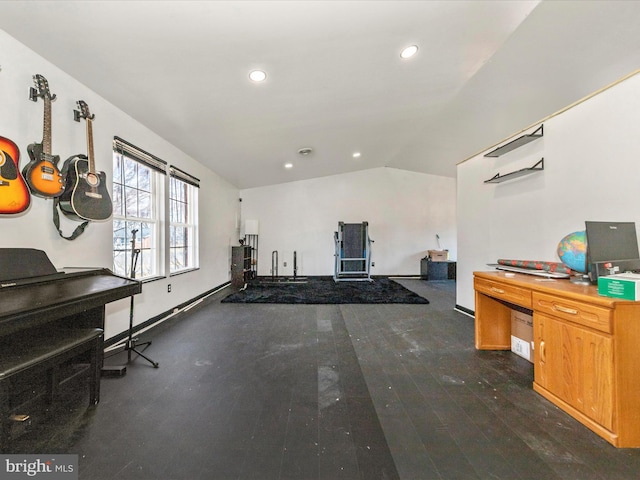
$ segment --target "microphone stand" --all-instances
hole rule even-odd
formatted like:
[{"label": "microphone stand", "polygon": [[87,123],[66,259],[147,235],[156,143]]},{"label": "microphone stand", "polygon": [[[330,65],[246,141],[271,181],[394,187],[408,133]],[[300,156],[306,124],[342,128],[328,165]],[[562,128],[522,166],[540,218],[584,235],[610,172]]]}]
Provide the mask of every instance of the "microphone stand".
[{"label": "microphone stand", "polygon": [[[150,341],[138,344],[136,342],[138,338],[133,338],[134,301],[134,297],[133,294],[130,298],[130,314],[129,321],[128,340],[125,349],[128,353],[128,363],[131,363],[132,359],[132,352],[148,361],[155,368],[159,368],[159,363],[154,361],[135,348],[138,346],[145,345],[150,346],[152,342]],[[132,250],[131,261],[130,278],[135,279],[137,261],[140,253],[140,249],[135,247],[135,242],[137,229],[133,229],[131,232],[132,236],[131,245],[131,252]]]}]

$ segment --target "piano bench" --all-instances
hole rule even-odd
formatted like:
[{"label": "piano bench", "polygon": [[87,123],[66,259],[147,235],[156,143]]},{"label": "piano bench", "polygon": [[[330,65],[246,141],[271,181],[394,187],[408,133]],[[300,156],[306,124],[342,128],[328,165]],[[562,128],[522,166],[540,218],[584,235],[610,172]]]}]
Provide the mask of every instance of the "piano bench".
[{"label": "piano bench", "polygon": [[28,335],[4,336],[0,342],[0,348],[2,352],[0,359],[0,406],[1,432],[0,445],[6,448],[10,441],[11,421],[10,417],[16,407],[11,402],[14,383],[30,376],[34,377],[45,372],[47,381],[47,400],[50,404],[55,401],[60,380],[59,375],[60,365],[82,354],[88,354],[90,367],[89,396],[89,405],[96,405],[99,401],[103,343],[103,330],[99,328],[86,328],[84,329],[63,329],[50,331],[42,330]]}]

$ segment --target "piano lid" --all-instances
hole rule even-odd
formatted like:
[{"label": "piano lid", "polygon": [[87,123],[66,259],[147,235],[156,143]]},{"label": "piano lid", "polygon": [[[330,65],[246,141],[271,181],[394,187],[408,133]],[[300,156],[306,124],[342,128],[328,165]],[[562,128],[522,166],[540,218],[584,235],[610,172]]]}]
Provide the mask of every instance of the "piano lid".
[{"label": "piano lid", "polygon": [[[19,280],[10,287],[0,289],[0,336],[21,330],[57,321],[70,316],[87,315],[88,311],[100,307],[104,309],[105,304],[141,293],[143,284],[139,281],[116,275],[107,269],[96,269],[62,274],[60,278],[51,279],[52,275]],[[102,328],[104,325],[89,325]],[[103,310],[100,316],[105,315]],[[35,281],[39,277],[41,281]]]}]

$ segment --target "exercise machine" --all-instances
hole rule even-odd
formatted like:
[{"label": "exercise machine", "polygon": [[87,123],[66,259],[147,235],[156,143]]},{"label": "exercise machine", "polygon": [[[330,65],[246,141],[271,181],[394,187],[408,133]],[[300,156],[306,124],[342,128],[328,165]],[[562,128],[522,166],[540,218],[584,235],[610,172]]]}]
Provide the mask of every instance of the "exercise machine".
[{"label": "exercise machine", "polygon": [[371,258],[371,244],[373,243],[368,234],[368,222],[356,223],[349,223],[339,222],[338,231],[334,233],[335,252],[334,279],[336,282],[341,281],[372,281],[370,276]]}]

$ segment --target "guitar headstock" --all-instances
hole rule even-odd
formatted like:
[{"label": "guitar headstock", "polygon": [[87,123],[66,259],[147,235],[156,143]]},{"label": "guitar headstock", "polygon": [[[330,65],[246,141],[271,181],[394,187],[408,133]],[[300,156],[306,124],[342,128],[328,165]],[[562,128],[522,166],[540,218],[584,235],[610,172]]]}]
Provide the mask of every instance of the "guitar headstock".
[{"label": "guitar headstock", "polygon": [[33,78],[35,86],[30,88],[30,99],[35,102],[39,98],[48,99],[51,101],[55,100],[56,96],[55,94],[52,95],[49,89],[48,82],[44,76],[40,74],[35,74]]},{"label": "guitar headstock", "polygon": [[95,118],[95,114],[91,114],[88,106],[86,102],[80,99],[77,103],[79,110],[74,110],[74,120],[79,122],[81,117],[87,120],[92,120]]}]

